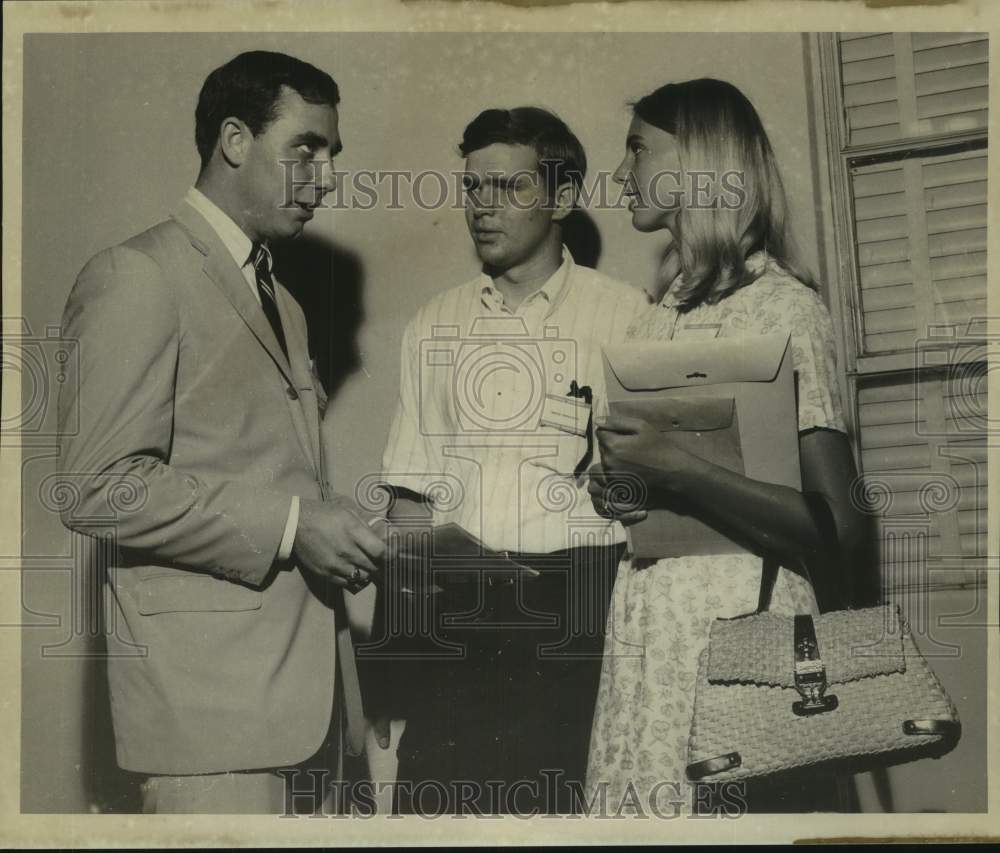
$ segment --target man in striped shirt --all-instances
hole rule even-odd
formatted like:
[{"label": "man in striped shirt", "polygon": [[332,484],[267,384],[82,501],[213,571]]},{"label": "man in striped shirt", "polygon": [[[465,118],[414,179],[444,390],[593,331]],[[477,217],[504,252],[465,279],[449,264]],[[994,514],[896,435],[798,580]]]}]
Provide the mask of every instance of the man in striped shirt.
[{"label": "man in striped shirt", "polygon": [[[391,687],[394,709],[408,719],[399,749],[397,808],[401,811],[459,811],[469,806],[483,812],[566,811],[573,808],[566,784],[582,783],[600,663],[608,598],[624,540],[623,527],[596,514],[587,493],[586,468],[594,459],[591,417],[606,412],[600,345],[623,339],[631,320],[649,303],[641,291],[576,264],[562,242],[562,224],[573,212],[586,167],[582,145],[562,121],[542,108],[486,109],[466,128],[460,148],[465,158],[466,219],[483,271],[475,280],[434,297],[410,322],[403,337],[400,399],[383,458],[383,478],[396,496],[389,519],[404,525],[423,514],[433,525],[455,522],[492,548],[540,571],[536,579],[454,585],[418,605],[413,597],[384,595],[381,618],[409,607],[429,611],[422,660],[395,666]],[[420,784],[443,784],[447,797],[420,796]]]}]

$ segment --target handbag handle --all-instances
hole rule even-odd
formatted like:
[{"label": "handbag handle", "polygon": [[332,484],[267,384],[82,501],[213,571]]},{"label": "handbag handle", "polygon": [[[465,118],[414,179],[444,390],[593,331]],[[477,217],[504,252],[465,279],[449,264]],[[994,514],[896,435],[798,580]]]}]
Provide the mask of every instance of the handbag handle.
[{"label": "handbag handle", "polygon": [[773,590],[777,579],[780,566],[776,558],[772,556],[765,556],[762,562],[761,578],[757,606],[755,610],[735,616],[727,617],[720,617],[724,622],[733,619],[740,619],[766,612],[770,606]]},{"label": "handbag handle", "polygon": [[769,609],[772,597],[774,587],[776,583],[780,567],[778,561],[772,556],[765,556],[762,561],[761,580],[757,607],[754,613],[757,614],[765,612]]},{"label": "handbag handle", "polygon": [[[802,492],[811,515],[830,547],[836,547],[837,535],[833,517],[829,506],[820,494],[812,492]],[[756,613],[762,613],[769,609],[780,566],[776,558],[772,554],[763,558],[760,589]],[[816,596],[818,594],[816,581],[807,565],[802,566]]]}]

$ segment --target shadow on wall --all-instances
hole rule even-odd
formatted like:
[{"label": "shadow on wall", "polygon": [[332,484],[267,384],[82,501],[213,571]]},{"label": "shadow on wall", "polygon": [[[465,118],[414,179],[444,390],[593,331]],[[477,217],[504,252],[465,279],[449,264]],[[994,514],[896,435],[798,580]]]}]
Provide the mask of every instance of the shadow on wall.
[{"label": "shadow on wall", "polygon": [[277,278],[285,285],[303,309],[308,325],[309,349],[316,362],[317,370],[331,402],[345,382],[361,365],[357,341],[358,332],[363,321],[363,271],[360,257],[324,239],[304,235],[298,239],[274,246],[273,254]]},{"label": "shadow on wall", "polygon": [[602,242],[600,233],[590,214],[580,209],[574,209],[563,222],[563,240],[578,265],[596,268],[600,259],[602,250]]}]

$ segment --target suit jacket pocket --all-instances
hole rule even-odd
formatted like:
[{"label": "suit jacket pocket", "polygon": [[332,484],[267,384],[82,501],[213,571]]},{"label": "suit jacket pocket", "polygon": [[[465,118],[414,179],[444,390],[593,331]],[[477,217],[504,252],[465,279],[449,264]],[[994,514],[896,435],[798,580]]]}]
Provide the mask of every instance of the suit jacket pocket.
[{"label": "suit jacket pocket", "polygon": [[143,615],[151,615],[175,612],[233,612],[259,610],[262,605],[262,592],[207,575],[190,574],[179,570],[169,575],[158,575],[141,580],[134,589],[138,612]]}]

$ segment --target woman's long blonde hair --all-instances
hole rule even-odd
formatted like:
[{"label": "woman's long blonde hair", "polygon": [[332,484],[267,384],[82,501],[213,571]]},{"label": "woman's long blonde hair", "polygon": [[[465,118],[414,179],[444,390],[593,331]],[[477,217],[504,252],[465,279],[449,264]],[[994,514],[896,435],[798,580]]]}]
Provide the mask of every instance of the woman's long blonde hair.
[{"label": "woman's long blonde hair", "polygon": [[[747,268],[747,257],[762,250],[804,284],[815,288],[814,278],[799,260],[788,229],[786,196],[770,142],[756,111],[748,99],[734,85],[707,77],[663,86],[633,104],[634,113],[643,121],[677,137],[684,180],[684,203],[678,215],[675,237],[683,277],[672,293],[682,311],[706,302],[713,303],[757,279],[763,270]],[[709,174],[701,184],[718,204],[706,208],[691,205],[691,170]],[[742,187],[742,195],[732,190],[737,181]],[[723,197],[731,204],[721,204]]]}]

